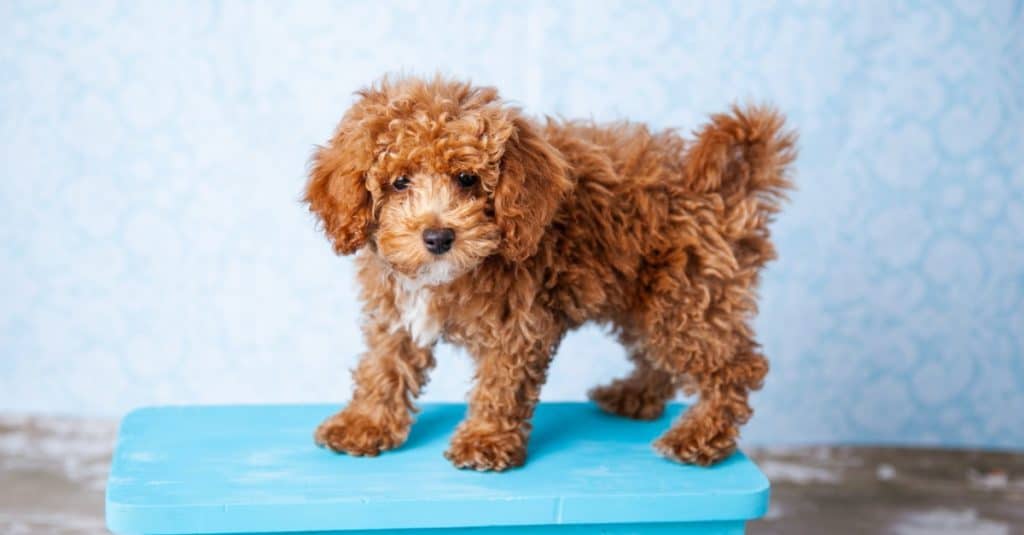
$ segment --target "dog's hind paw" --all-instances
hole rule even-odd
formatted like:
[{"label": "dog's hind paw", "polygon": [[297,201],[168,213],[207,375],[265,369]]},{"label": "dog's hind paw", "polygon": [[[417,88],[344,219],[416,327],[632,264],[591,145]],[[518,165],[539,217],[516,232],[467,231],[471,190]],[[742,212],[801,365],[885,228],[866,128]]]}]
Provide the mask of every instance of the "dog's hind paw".
[{"label": "dog's hind paw", "polygon": [[710,465],[731,455],[736,449],[736,439],[739,431],[734,427],[727,427],[723,429],[717,429],[713,427],[702,426],[700,422],[685,420],[668,431],[654,442],[653,446],[662,455],[672,460],[683,463],[704,466]]},{"label": "dog's hind paw", "polygon": [[588,393],[589,398],[593,401],[605,412],[633,419],[646,420],[656,419],[662,415],[666,405],[664,396],[652,394],[646,388],[623,381],[616,381],[607,385],[593,388]]}]

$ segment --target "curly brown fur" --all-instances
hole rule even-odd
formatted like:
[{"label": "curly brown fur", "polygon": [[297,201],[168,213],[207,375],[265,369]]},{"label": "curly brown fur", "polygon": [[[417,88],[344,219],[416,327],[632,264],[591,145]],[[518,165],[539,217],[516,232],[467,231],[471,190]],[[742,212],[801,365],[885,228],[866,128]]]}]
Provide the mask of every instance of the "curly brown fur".
[{"label": "curly brown fur", "polygon": [[[498,471],[524,463],[531,419],[550,360],[566,332],[590,321],[610,326],[628,349],[636,369],[630,376],[592,391],[591,396],[604,410],[632,418],[656,418],[680,387],[699,392],[700,400],[654,444],[672,460],[706,465],[734,451],[739,427],[749,419],[748,392],[760,387],[768,367],[750,328],[760,268],[775,256],[767,227],[789,185],[787,170],[795,155],[793,135],[784,131],[782,118],[769,108],[751,107],[713,116],[690,143],[672,131],[652,133],[643,125],[625,122],[606,125],[571,121],[534,122],[499,100],[496,90],[439,78],[384,80],[360,92],[328,144],[315,152],[305,198],[340,255],[357,252],[368,350],[356,369],[353,402],[318,428],[316,441],[336,451],[370,456],[402,444],[413,422],[414,401],[434,363],[431,350],[439,339],[465,347],[476,361],[476,382],[465,418],[445,455],[458,467]],[[455,231],[451,249],[439,255],[427,251],[423,232],[429,228]]]}]

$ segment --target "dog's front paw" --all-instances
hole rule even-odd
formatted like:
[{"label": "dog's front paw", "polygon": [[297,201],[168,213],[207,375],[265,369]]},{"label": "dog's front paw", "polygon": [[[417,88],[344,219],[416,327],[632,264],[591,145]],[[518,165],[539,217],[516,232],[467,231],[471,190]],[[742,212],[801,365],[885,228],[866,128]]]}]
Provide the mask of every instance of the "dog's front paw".
[{"label": "dog's front paw", "polygon": [[738,435],[738,431],[735,426],[727,426],[705,425],[703,421],[687,419],[672,428],[654,442],[654,448],[660,453],[669,459],[684,463],[708,466],[731,455],[736,449],[736,439]]},{"label": "dog's front paw", "polygon": [[337,452],[358,456],[375,456],[384,451],[396,448],[405,442],[408,435],[409,425],[388,424],[381,420],[371,418],[366,415],[353,411],[346,410],[327,419],[317,428],[314,437],[317,444]]},{"label": "dog's front paw", "polygon": [[485,432],[466,429],[459,429],[453,438],[449,448],[445,453],[445,457],[451,461],[456,467],[463,469],[472,469],[480,471],[501,471],[524,464],[526,457],[526,440],[521,432]]}]

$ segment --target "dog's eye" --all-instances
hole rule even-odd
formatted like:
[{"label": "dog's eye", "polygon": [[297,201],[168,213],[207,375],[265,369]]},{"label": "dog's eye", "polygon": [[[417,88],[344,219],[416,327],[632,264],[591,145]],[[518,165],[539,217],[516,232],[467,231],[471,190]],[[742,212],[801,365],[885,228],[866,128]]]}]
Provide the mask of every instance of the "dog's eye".
[{"label": "dog's eye", "polygon": [[399,176],[392,184],[395,190],[400,190],[398,191],[405,190],[409,186],[411,182],[406,176]]},{"label": "dog's eye", "polygon": [[461,187],[466,188],[472,187],[473,185],[477,183],[479,179],[478,175],[470,173],[462,172],[457,175],[456,179]]}]

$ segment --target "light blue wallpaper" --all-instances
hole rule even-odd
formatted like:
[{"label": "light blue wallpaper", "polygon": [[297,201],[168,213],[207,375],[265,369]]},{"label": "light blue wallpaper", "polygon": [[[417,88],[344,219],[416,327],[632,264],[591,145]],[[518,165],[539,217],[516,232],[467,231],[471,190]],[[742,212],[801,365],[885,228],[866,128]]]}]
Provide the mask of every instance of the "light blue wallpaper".
[{"label": "light blue wallpaper", "polygon": [[[738,100],[774,101],[801,132],[800,189],[775,226],[781,257],[767,272],[758,327],[774,367],[745,436],[750,442],[879,441],[1024,447],[1024,18],[1021,2],[805,2],[595,3],[519,3],[39,2],[0,2],[0,409],[113,414],[143,403],[342,401],[349,393],[348,371],[360,349],[351,262],[335,257],[298,201],[311,146],[326,139],[356,89],[387,71],[445,72],[493,85],[532,112],[610,119],[624,117],[690,130],[707,114]],[[595,329],[572,336],[563,347],[544,393],[547,399],[581,398],[588,387],[627,370],[621,350]],[[443,350],[427,399],[462,399],[471,365],[464,354]]]}]

